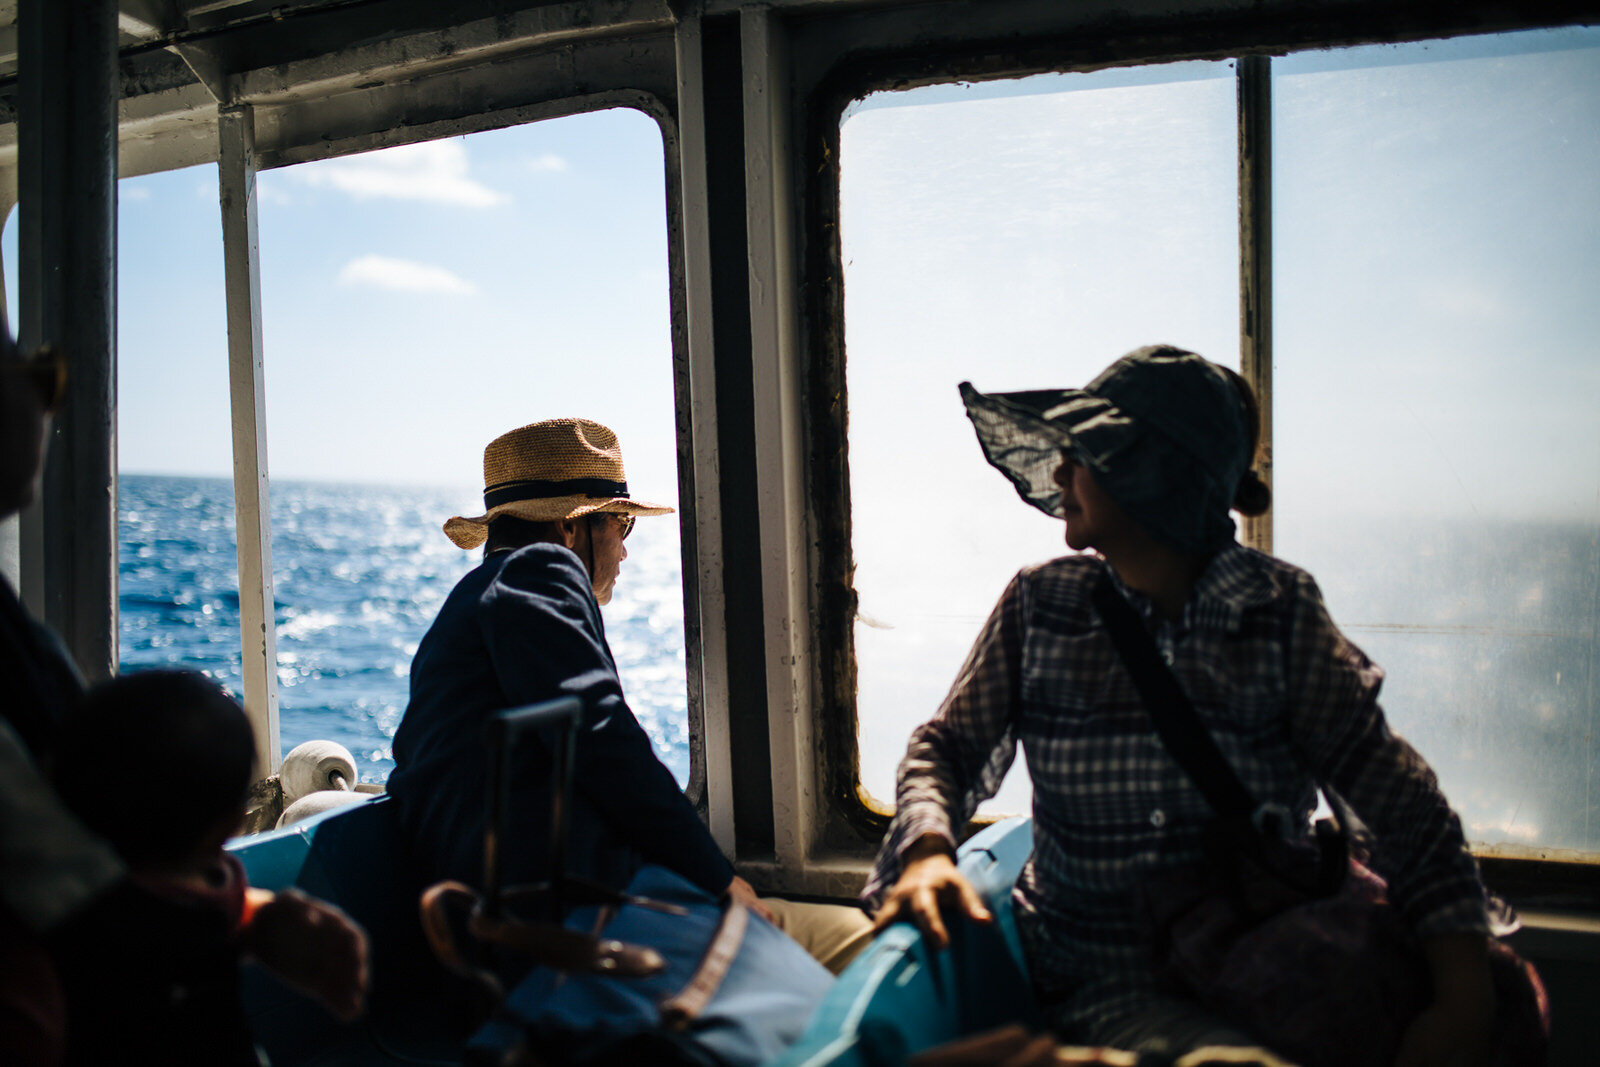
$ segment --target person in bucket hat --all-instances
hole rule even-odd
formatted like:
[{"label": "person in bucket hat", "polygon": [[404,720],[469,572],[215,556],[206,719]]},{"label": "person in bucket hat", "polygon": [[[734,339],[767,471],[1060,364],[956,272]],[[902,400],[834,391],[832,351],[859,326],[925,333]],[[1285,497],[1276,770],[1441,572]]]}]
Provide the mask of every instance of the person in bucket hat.
[{"label": "person in bucket hat", "polygon": [[1084,388],[985,394],[962,382],[960,392],[984,455],[1028,504],[1064,521],[1064,541],[1079,553],[1021,570],[1006,589],[936,716],[914,732],[897,778],[896,813],[862,898],[880,926],[909,917],[936,948],[948,942],[947,920],[992,921],[985,905],[951,862],[957,835],[983,800],[995,794],[1021,743],[1033,782],[1034,850],[1013,891],[1018,928],[1045,1019],[1067,1041],[1176,1056],[1210,1045],[1244,1049],[1231,1062],[1268,1062],[1246,1025],[1219,1017],[1163,984],[1144,940],[1136,901],[1148,876],[1201,861],[1211,807],[1162,744],[1090,595],[1105,586],[1128,602],[1253,800],[1281,814],[1287,836],[1309,841],[1318,781],[1332,787],[1379,838],[1374,861],[1434,972],[1434,1003],[1414,1018],[1350,990],[1325,1010],[1349,1009],[1351,1034],[1394,1018],[1395,1064],[1478,1063],[1496,1012],[1487,961],[1489,914],[1484,887],[1459,823],[1422,756],[1389,729],[1376,698],[1384,673],[1337,630],[1309,573],[1236,543],[1230,511],[1264,514],[1271,492],[1252,470],[1259,420],[1253,394],[1238,374],[1182,349],[1154,345],[1123,356]]},{"label": "person in bucket hat", "polygon": [[[610,600],[636,517],[672,514],[673,508],[632,497],[617,439],[611,429],[585,418],[563,418],[534,423],[499,436],[484,453],[484,514],[448,519],[443,531],[461,549],[484,548],[484,561],[456,585],[418,648],[411,669],[411,698],[396,734],[388,790],[428,878],[481,883],[485,810],[482,792],[484,723],[498,710],[568,695],[579,696],[586,711],[576,750],[565,865],[569,872],[621,889],[645,861],[670,868],[713,895],[731,894],[793,936],[825,965],[838,969],[870,939],[870,925],[858,909],[763,900],[731,868],[625,701],[599,608]],[[509,883],[546,879],[553,755],[533,740],[521,745],[512,784],[511,823],[501,860]]]}]

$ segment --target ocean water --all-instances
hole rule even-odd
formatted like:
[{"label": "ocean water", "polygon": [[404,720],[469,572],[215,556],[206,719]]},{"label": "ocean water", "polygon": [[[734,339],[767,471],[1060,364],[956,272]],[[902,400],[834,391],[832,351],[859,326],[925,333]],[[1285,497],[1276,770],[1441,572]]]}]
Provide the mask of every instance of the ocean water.
[{"label": "ocean water", "polygon": [[[383,782],[393,768],[391,742],[407,701],[410,663],[420,640],[454,584],[481,559],[481,553],[458,550],[441,532],[442,520],[472,504],[476,494],[438,489],[273,481],[271,516],[281,740],[284,752],[309,739],[333,739],[353,752],[362,781]],[[205,672],[236,696],[242,691],[232,484],[226,479],[123,475],[119,480],[120,663],[123,670],[173,666]],[[679,783],[687,781],[689,764],[680,554],[675,521],[639,522],[612,603],[604,609],[607,632],[630,705]]]}]

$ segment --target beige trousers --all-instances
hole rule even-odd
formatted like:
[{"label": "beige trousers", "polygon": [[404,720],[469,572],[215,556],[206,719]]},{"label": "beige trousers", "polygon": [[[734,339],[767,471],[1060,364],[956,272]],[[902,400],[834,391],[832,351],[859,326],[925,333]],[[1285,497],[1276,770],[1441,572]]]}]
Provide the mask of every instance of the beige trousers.
[{"label": "beige trousers", "polygon": [[802,945],[808,953],[833,974],[838,975],[872,939],[872,923],[859,908],[850,906],[796,902],[774,897],[762,897],[761,901],[773,914],[776,926]]}]

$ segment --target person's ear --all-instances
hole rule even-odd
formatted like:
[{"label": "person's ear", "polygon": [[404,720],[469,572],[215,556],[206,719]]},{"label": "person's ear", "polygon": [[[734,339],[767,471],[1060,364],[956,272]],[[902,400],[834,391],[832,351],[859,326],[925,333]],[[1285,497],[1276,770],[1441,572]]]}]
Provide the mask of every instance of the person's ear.
[{"label": "person's ear", "polygon": [[572,519],[559,520],[559,525],[563,546],[571,550],[575,550],[578,542],[579,530],[582,520]]}]

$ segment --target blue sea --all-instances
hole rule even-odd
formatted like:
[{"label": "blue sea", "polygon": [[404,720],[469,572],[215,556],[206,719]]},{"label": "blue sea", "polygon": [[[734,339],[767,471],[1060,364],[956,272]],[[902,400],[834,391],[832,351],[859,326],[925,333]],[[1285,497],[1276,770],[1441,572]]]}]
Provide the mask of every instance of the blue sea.
[{"label": "blue sea", "polygon": [[[481,559],[481,553],[460,551],[441,533],[442,520],[475,503],[475,491],[273,481],[271,516],[281,740],[284,752],[311,738],[335,740],[353,752],[362,781],[383,782],[393,768],[391,742],[407,701],[410,662],[423,635],[454,584]],[[123,671],[173,666],[202,671],[238,697],[242,689],[232,481],[225,479],[125,475],[120,477],[120,660]],[[628,542],[629,554],[604,620],[631,707],[681,784],[689,771],[681,566],[675,521],[640,522]]]}]

